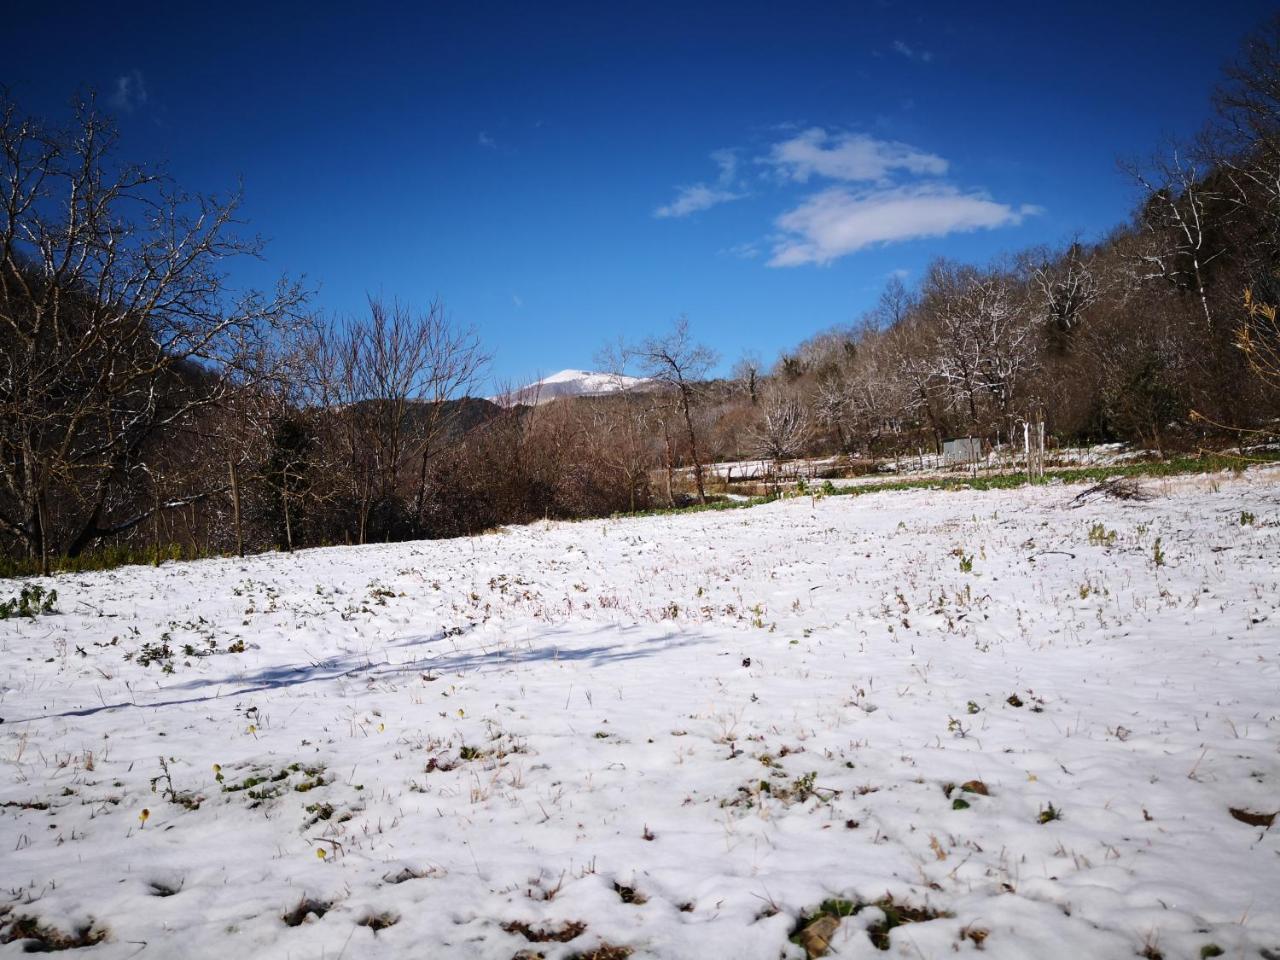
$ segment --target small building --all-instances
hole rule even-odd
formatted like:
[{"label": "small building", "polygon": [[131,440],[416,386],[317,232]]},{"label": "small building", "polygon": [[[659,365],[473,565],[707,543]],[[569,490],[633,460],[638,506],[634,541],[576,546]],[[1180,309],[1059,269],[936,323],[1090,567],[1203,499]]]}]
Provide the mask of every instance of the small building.
[{"label": "small building", "polygon": [[983,459],[983,442],[981,438],[971,437],[963,437],[945,441],[943,445],[943,460],[944,466],[964,466],[979,462]]}]

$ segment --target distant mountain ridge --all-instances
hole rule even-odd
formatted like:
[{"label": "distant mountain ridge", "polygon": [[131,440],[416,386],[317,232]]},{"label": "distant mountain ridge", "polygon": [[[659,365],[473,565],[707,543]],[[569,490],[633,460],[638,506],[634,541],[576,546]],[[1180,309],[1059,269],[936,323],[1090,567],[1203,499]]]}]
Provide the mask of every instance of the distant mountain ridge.
[{"label": "distant mountain ridge", "polygon": [[616,374],[571,369],[567,369],[509,392],[490,398],[493,402],[503,404],[519,403],[524,404],[539,404],[566,397],[602,396],[644,387],[652,382],[648,379]]}]

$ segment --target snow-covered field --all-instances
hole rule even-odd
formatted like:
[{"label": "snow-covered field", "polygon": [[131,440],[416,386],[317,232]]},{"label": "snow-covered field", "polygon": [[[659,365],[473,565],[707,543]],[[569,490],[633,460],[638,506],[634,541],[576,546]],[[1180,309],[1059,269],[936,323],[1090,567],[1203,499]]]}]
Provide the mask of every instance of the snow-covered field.
[{"label": "snow-covered field", "polygon": [[[803,958],[790,935],[821,906],[848,915],[830,935],[832,956],[1059,958],[1190,957],[1280,958],[1280,825],[1266,830],[1262,816],[1280,810],[1280,470],[1147,483],[1153,500],[1072,502],[1082,487],[796,499],[738,512],[538,526],[454,541],[334,549],[56,577],[58,613],[0,623],[0,936],[97,943],[72,955],[121,958],[608,957]],[[14,939],[0,953],[13,956],[32,944]],[[22,585],[0,580],[0,601]]]}]

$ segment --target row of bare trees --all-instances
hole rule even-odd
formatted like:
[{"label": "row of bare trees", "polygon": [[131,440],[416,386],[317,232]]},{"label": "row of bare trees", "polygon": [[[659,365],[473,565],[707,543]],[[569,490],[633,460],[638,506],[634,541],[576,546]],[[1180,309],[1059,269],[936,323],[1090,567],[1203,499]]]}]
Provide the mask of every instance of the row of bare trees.
[{"label": "row of bare trees", "polygon": [[[689,353],[692,342],[682,322],[663,343],[645,342],[625,353],[611,352],[605,363],[662,379],[669,396],[647,400],[651,428],[662,441],[652,463],[671,476],[673,462],[688,466],[694,495],[704,499],[704,461],[758,458],[778,463],[795,457],[843,454],[863,459],[938,450],[946,438],[972,435],[996,444],[1020,437],[1026,424],[1044,422],[1057,443],[1127,440],[1160,453],[1229,438],[1237,442],[1275,432],[1280,406],[1276,385],[1280,340],[1274,305],[1280,302],[1280,16],[1251,36],[1214,96],[1215,115],[1192,143],[1168,146],[1147,162],[1122,165],[1142,196],[1130,220],[1099,241],[1029,249],[983,266],[939,259],[911,289],[895,276],[875,307],[856,323],[816,334],[768,367],[752,354],[739,361],[728,380],[703,383],[667,363],[670,345]],[[662,408],[681,414],[675,433]]]},{"label": "row of bare trees", "polygon": [[669,501],[676,469],[691,459],[702,498],[698,392],[715,357],[692,340],[683,321],[669,335],[624,348],[618,365],[638,362],[662,389],[612,404],[500,406],[472,397],[489,360],[474,330],[451,319],[439,301],[422,308],[374,298],[359,316],[327,316],[310,311],[305,289],[284,279],[269,293],[237,290],[227,269],[234,258],[259,256],[262,243],[239,234],[238,198],[188,195],[158,171],[119,162],[114,126],[86,99],[65,127],[42,123],[5,98],[0,107],[0,553],[36,569],[98,549],[181,548],[196,554],[449,535],[542,516],[585,516],[650,506],[654,465],[665,465]]},{"label": "row of bare trees", "polygon": [[306,291],[285,279],[267,293],[234,289],[225,268],[233,258],[258,256],[262,243],[237,234],[238,198],[188,196],[158,171],[117,161],[115,127],[84,100],[66,128],[28,118],[8,99],[0,102],[0,541],[6,553],[48,566],[51,557],[76,557],[98,544],[181,538],[197,549],[226,549],[233,529],[236,548],[405,535],[420,529],[428,512],[433,462],[462,411],[454,401],[467,394],[487,359],[473,332],[452,322],[438,302],[421,311],[373,300],[361,318],[327,318],[308,312]]},{"label": "row of bare trees", "polygon": [[1059,442],[1129,440],[1157,451],[1202,443],[1211,432],[1238,439],[1273,431],[1280,413],[1274,373],[1280,349],[1273,305],[1280,301],[1280,16],[1251,37],[1214,96],[1215,115],[1193,143],[1169,146],[1149,162],[1123,165],[1143,196],[1131,219],[1098,242],[1028,250],[984,266],[937,260],[913,289],[893,278],[874,309],[856,324],[818,334],[781,358],[768,375],[754,359],[734,369],[740,404],[755,416],[722,407],[719,422],[751,421],[754,429],[719,431],[727,442],[716,455],[783,457],[838,452],[871,456],[936,448],[948,436],[979,436],[998,443],[1043,418]]},{"label": "row of bare trees", "polygon": [[115,129],[86,100],[65,128],[40,123],[5,100],[0,112],[0,438],[0,551],[20,568],[45,569],[95,550],[171,549],[202,553],[457,534],[541,516],[584,516],[649,506],[656,429],[662,430],[669,477],[691,448],[698,463],[694,395],[713,358],[688,340],[687,327],[644,345],[644,361],[670,390],[672,403],[504,408],[472,396],[489,360],[474,330],[453,320],[439,301],[422,308],[373,298],[359,316],[332,317],[311,312],[303,288],[284,280],[270,294],[235,290],[226,268],[232,258],[259,255],[260,243],[237,234],[237,198],[191,197],[156,171],[117,162]]},{"label": "row of bare trees", "polygon": [[206,497],[218,484],[162,483],[155,474],[203,444],[206,416],[240,391],[271,380],[271,342],[288,336],[304,299],[299,287],[283,281],[272,293],[232,293],[218,267],[225,258],[257,254],[258,243],[231,235],[237,201],[187,197],[156,172],[114,161],[115,130],[83,103],[71,128],[54,129],[21,115],[14,104],[0,100],[0,145],[4,166],[0,187],[0,532],[30,556],[76,555],[102,538],[124,534],[156,516]]},{"label": "row of bare trees", "polygon": [[226,271],[229,261],[260,254],[261,242],[238,233],[238,197],[189,196],[159,172],[117,161],[115,129],[85,101],[65,128],[26,117],[6,98],[0,106],[0,554],[33,568],[101,549],[182,548],[201,553],[460,534],[542,517],[584,517],[710,498],[712,461],[842,454],[864,459],[934,449],[949,436],[979,436],[998,443],[1043,420],[1058,441],[1129,440],[1157,450],[1274,429],[1280,413],[1280,337],[1274,305],[1280,302],[1280,17],[1249,39],[1215,96],[1215,114],[1200,137],[1127,169],[1143,195],[1131,219],[1100,241],[1029,250],[985,266],[937,260],[913,288],[893,279],[873,310],[854,325],[814,335],[770,367],[749,355],[724,379],[709,379],[718,359],[681,318],[666,333],[611,347],[600,354],[604,370],[647,377],[646,385],[600,397],[500,404],[473,398],[488,361],[476,332],[452,319],[439,301],[422,308],[373,298],[359,317],[328,317],[310,311],[305,290],[286,279],[267,292],[237,290]]}]

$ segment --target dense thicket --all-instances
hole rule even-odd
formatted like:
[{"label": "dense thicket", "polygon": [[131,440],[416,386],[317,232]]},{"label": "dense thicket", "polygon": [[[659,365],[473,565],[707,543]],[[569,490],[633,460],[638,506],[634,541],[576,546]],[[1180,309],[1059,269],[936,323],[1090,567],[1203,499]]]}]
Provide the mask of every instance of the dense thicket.
[{"label": "dense thicket", "polygon": [[875,308],[854,324],[813,335],[768,369],[755,357],[743,358],[728,379],[705,380],[716,359],[680,319],[669,332],[601,352],[605,368],[648,375],[651,387],[598,398],[508,405],[470,398],[487,360],[476,334],[434,303],[423,309],[373,299],[359,317],[328,317],[308,311],[304,290],[286,281],[266,293],[232,289],[224,266],[231,257],[258,255],[259,243],[235,235],[237,200],[185,195],[157,172],[116,162],[114,127],[84,102],[66,129],[26,118],[6,99],[0,108],[0,552],[31,568],[91,551],[200,553],[455,535],[537,518],[603,515],[707,496],[709,461],[839,454],[860,460],[935,449],[950,436],[1008,442],[1026,421],[1045,421],[1052,443],[1128,440],[1157,451],[1274,432],[1280,412],[1280,334],[1273,305],[1280,302],[1280,21],[1278,16],[1248,40],[1214,96],[1215,114],[1199,137],[1124,168],[1143,196],[1130,218],[1102,240],[1022,251],[990,264],[935,261],[913,289],[891,280]]}]

